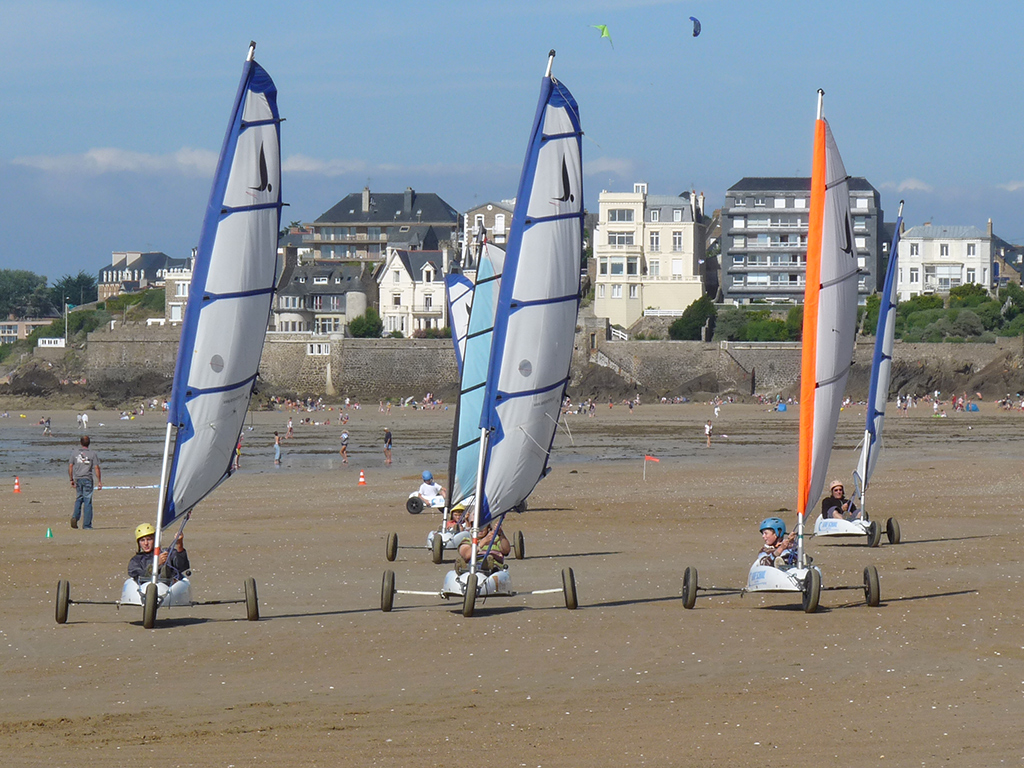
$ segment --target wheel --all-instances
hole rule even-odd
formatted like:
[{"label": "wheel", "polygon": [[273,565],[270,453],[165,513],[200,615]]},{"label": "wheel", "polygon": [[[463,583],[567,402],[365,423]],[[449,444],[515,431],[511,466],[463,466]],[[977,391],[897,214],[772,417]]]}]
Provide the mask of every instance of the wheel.
[{"label": "wheel", "polygon": [[810,568],[805,582],[802,601],[802,606],[805,613],[814,613],[817,609],[819,604],[821,585],[821,579],[820,572],[814,568]]},{"label": "wheel", "polygon": [[886,534],[890,544],[899,544],[901,540],[901,530],[898,522],[895,518],[889,517],[886,522]]},{"label": "wheel", "polygon": [[525,558],[525,545],[523,533],[521,531],[517,531],[512,538],[512,546],[515,558],[520,560]]},{"label": "wheel", "polygon": [[421,513],[424,507],[424,502],[419,496],[411,496],[407,501],[406,505],[407,511],[411,514],[416,515]]},{"label": "wheel", "polygon": [[56,607],[55,616],[57,624],[65,624],[68,616],[69,598],[69,582],[65,580],[58,580],[56,596]]},{"label": "wheel", "polygon": [[395,591],[395,573],[389,569],[384,572],[381,594],[381,608],[382,612],[390,612],[393,606]]},{"label": "wheel", "polygon": [[563,591],[565,600],[566,608],[570,610],[575,610],[578,606],[576,586],[574,575],[572,568],[566,568],[562,570]]},{"label": "wheel", "polygon": [[157,585],[151,582],[146,585],[143,608],[143,626],[147,629],[153,629],[155,622],[158,600],[157,593]]},{"label": "wheel", "polygon": [[871,521],[869,524],[867,534],[867,547],[872,548],[876,547],[879,545],[881,537],[881,530],[876,521]]},{"label": "wheel", "polygon": [[385,557],[389,562],[393,562],[397,558],[398,542],[398,534],[394,532],[387,534]]},{"label": "wheel", "polygon": [[880,597],[879,579],[877,569],[873,566],[867,566],[864,570],[864,589],[866,602],[868,606],[875,607],[879,605]]},{"label": "wheel", "polygon": [[471,617],[474,615],[476,596],[477,598],[477,584],[478,574],[473,573],[468,576],[466,586],[466,590],[464,598],[463,611],[464,617]]},{"label": "wheel", "polygon": [[248,621],[259,621],[259,612],[257,591],[255,579],[251,577],[246,579],[244,583],[245,601],[247,616]]},{"label": "wheel", "polygon": [[513,508],[515,512],[522,514],[526,512],[528,508],[527,500],[525,499]]},{"label": "wheel", "polygon": [[698,573],[696,568],[688,566],[684,572],[682,597],[684,609],[691,609],[694,607],[697,595],[698,583]]}]

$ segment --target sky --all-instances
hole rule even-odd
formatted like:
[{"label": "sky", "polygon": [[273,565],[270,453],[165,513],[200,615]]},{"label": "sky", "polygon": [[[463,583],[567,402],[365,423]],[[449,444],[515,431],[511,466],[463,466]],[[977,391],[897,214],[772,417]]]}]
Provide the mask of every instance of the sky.
[{"label": "sky", "polygon": [[[375,192],[435,192],[458,210],[514,197],[549,48],[557,51],[553,74],[577,97],[584,131],[584,202],[594,212],[600,190],[631,191],[633,182],[646,181],[652,194],[704,191],[709,211],[722,205],[725,190],[745,176],[809,176],[817,89],[825,89],[824,110],[850,175],[866,177],[880,192],[886,220],[893,220],[901,198],[907,224],[987,225],[1010,242],[1024,242],[1024,72],[1019,53],[1024,4],[1018,0],[977,4],[917,0],[852,2],[680,0],[438,0],[355,2],[69,2],[0,0],[0,137],[0,268],[27,269],[56,281],[64,275],[100,271],[114,251],[153,250],[186,257],[198,239],[216,161],[250,40],[257,41],[256,58],[277,82],[282,117],[284,221],[311,222],[348,194],[368,186]],[[702,33],[694,39],[690,15],[701,19]],[[612,42],[591,26],[607,25]]]}]

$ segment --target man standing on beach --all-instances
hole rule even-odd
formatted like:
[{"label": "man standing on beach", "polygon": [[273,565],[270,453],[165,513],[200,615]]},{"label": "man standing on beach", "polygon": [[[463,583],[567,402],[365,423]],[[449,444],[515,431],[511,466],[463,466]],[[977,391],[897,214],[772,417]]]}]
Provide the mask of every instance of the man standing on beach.
[{"label": "man standing on beach", "polygon": [[389,466],[392,462],[391,452],[392,454],[392,434],[388,427],[384,427],[384,450],[385,464]]},{"label": "man standing on beach", "polygon": [[706,445],[709,449],[711,446],[711,437],[713,429],[712,421],[709,419],[706,423],[705,428],[706,441]]},{"label": "man standing on beach", "polygon": [[69,476],[72,488],[76,489],[76,499],[73,514],[70,519],[71,528],[78,528],[78,522],[81,517],[84,530],[91,530],[93,513],[92,498],[94,489],[93,474],[95,470],[95,489],[102,489],[100,462],[98,456],[90,447],[90,439],[87,435],[83,435],[80,440],[80,447],[76,448],[72,454],[69,464]]}]

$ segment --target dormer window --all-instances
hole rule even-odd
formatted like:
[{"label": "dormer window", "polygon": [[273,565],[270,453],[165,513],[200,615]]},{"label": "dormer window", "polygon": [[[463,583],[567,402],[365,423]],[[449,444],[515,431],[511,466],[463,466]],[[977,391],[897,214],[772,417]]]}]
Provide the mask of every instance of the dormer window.
[{"label": "dormer window", "polygon": [[329,278],[325,276],[317,276],[319,277],[314,277],[313,282],[314,285],[325,285],[329,283]]},{"label": "dormer window", "polygon": [[423,272],[424,278],[424,282],[428,282],[428,283],[433,281],[433,274],[432,270],[428,269]]}]

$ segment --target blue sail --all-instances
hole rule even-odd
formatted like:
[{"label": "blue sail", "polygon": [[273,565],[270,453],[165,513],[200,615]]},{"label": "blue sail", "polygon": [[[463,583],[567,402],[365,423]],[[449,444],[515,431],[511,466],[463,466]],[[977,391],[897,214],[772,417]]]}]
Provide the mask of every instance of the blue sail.
[{"label": "blue sail", "polygon": [[451,273],[445,276],[446,297],[448,306],[449,326],[451,330],[458,374],[462,374],[468,328],[470,306],[473,300],[473,283],[461,273]]},{"label": "blue sail", "polygon": [[252,59],[252,51],[246,61],[219,159],[194,263],[189,297],[183,321],[167,421],[177,429],[172,459],[161,504],[160,527],[167,527],[191,509],[231,474],[232,459],[245,419],[262,352],[278,269],[277,248],[281,212],[279,115],[276,88],[269,74]]},{"label": "blue sail", "polygon": [[577,104],[569,91],[549,73],[544,78],[518,190],[500,288],[480,426],[487,431],[482,504],[478,505],[480,524],[515,507],[528,496],[545,472],[569,375],[579,302],[580,270],[583,224],[582,135]]},{"label": "blue sail", "polygon": [[897,304],[897,292],[898,248],[903,217],[902,218],[902,201],[889,252],[889,259],[880,303],[866,417],[866,430],[857,472],[860,482],[866,488],[878,459],[881,447],[881,439],[891,374]]}]

